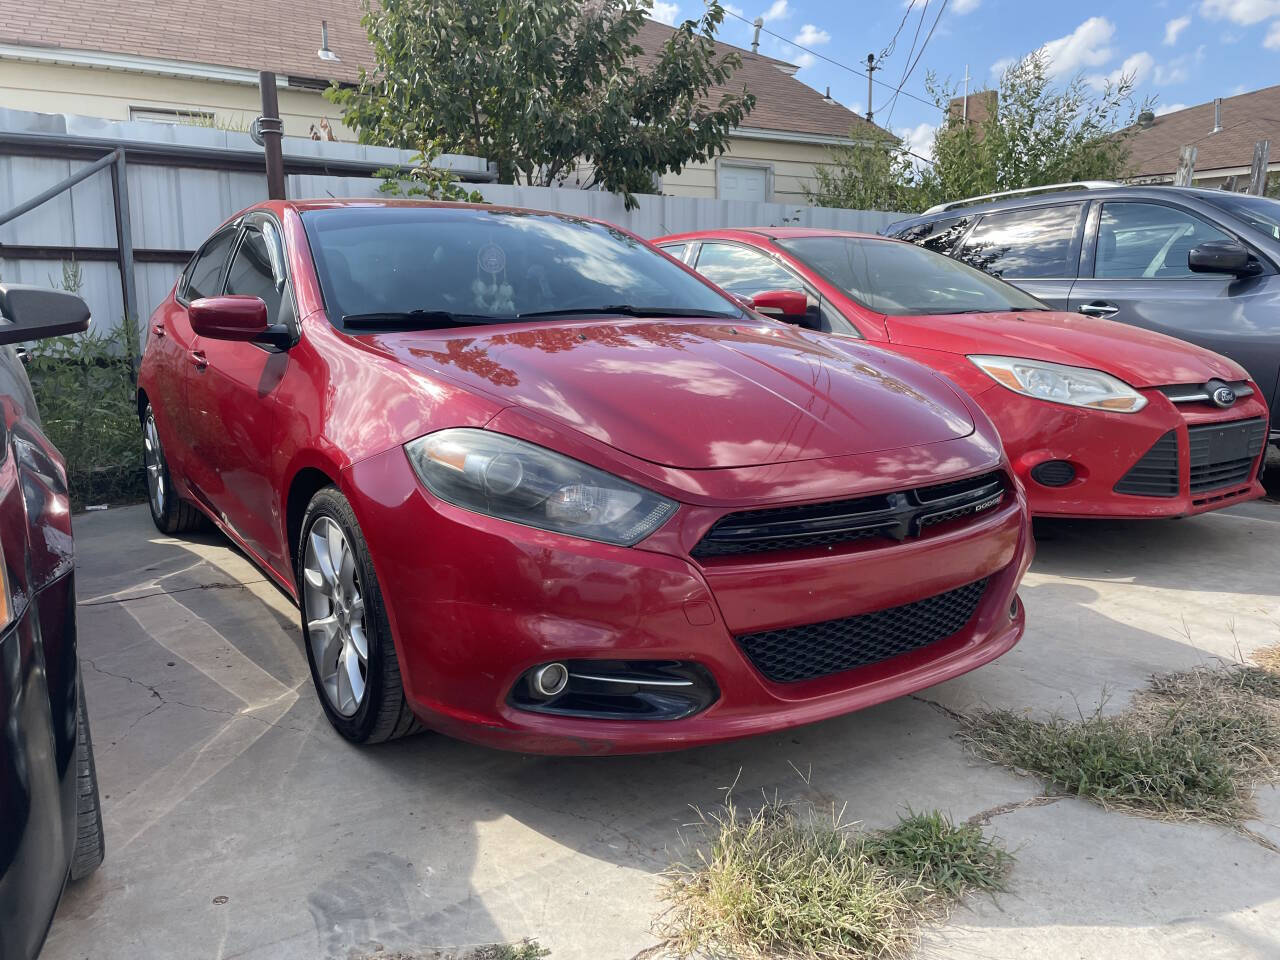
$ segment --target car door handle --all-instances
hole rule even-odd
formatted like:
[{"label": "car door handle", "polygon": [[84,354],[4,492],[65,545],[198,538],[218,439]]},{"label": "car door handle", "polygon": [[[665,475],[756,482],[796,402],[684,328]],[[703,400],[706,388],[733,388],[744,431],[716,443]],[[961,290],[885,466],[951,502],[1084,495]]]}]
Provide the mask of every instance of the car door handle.
[{"label": "car door handle", "polygon": [[1079,307],[1077,312],[1093,317],[1100,318],[1107,318],[1112,316],[1118,312],[1119,308],[1113,304],[1102,301],[1094,301],[1094,302],[1083,304]]},{"label": "car door handle", "polygon": [[199,350],[192,350],[189,354],[190,362],[199,370],[203,370],[208,367],[208,362],[205,353]]}]

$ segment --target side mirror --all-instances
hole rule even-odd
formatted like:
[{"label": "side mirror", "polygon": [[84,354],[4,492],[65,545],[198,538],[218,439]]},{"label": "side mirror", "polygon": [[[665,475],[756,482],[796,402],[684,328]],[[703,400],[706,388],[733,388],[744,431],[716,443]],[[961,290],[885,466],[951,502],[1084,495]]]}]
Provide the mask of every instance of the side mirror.
[{"label": "side mirror", "polygon": [[1235,241],[1206,241],[1191,249],[1188,254],[1188,267],[1192,272],[1203,273],[1230,274],[1238,277],[1254,275],[1258,270],[1258,266],[1245,246]]},{"label": "side mirror", "polygon": [[758,312],[771,318],[795,322],[802,322],[807,319],[808,303],[808,296],[801,291],[773,290],[756,294],[751,300],[751,306]]},{"label": "side mirror", "polygon": [[264,301],[257,296],[228,295],[196,299],[189,305],[189,317],[192,329],[198,336],[219,340],[246,342],[258,340],[268,333],[267,309]]},{"label": "side mirror", "polygon": [[68,292],[29,285],[0,283],[0,312],[8,323],[0,322],[0,345],[84,332],[88,327],[90,316],[89,308],[79,296]]}]

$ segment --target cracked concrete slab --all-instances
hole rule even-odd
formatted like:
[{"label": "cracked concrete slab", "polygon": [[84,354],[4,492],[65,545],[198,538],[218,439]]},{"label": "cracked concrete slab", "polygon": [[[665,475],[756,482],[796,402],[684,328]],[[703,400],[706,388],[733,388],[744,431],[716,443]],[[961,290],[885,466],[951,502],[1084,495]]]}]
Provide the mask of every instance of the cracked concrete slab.
[{"label": "cracked concrete slab", "polygon": [[[104,800],[108,858],[97,875],[68,889],[44,954],[53,960],[183,958],[340,958],[373,950],[421,952],[536,937],[560,960],[626,960],[652,947],[661,870],[679,856],[696,808],[714,807],[731,783],[743,804],[773,791],[843,807],[846,817],[881,827],[906,808],[938,808],[985,824],[1018,851],[1009,895],[969,902],[925,940],[923,955],[991,957],[1280,956],[1280,857],[1226,829],[1145,821],[1044,794],[1043,784],[976,760],[956,741],[954,712],[988,704],[1045,713],[1092,709],[1108,692],[1108,709],[1121,707],[1150,674],[1280,641],[1280,510],[1269,504],[1170,524],[1047,524],[1025,589],[1029,634],[1008,656],[970,675],[858,714],[782,734],[663,756],[603,759],[543,758],[500,753],[429,735],[368,749],[351,748],[330,731],[313,696],[293,606],[246,559],[213,534],[186,540],[156,535],[143,506],[76,517],[82,656]],[[1280,835],[1277,791],[1264,791],[1258,833]]]}]

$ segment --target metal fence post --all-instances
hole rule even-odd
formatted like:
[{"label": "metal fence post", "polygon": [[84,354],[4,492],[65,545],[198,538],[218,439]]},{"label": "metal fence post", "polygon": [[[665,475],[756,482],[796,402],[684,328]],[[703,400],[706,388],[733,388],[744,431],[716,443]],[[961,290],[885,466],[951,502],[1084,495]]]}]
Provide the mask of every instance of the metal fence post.
[{"label": "metal fence post", "polygon": [[123,148],[117,148],[114,153],[112,187],[115,219],[118,263],[120,272],[123,301],[126,351],[136,379],[139,362],[138,349],[138,306],[134,265],[126,160]]},{"label": "metal fence post", "polygon": [[259,77],[263,113],[258,122],[264,148],[269,200],[285,200],[285,181],[282,150],[282,139],[283,125],[279,116],[278,99],[275,73],[261,70]]}]

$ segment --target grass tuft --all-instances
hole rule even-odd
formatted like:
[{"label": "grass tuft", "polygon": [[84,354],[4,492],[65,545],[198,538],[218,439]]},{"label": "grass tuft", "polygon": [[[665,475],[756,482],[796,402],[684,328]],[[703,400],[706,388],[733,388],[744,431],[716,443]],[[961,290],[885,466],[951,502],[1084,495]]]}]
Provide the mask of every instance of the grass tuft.
[{"label": "grass tuft", "polygon": [[1002,709],[969,717],[961,735],[978,754],[998,763],[1044,777],[1060,788],[1103,805],[1163,819],[1196,820],[1237,824],[1254,815],[1253,788],[1259,781],[1273,779],[1280,759],[1280,675],[1252,666],[1238,665],[1225,669],[1199,669],[1155,677],[1124,714],[1103,715],[1101,710],[1072,722],[1058,717],[1044,722]]},{"label": "grass tuft", "polygon": [[844,823],[834,810],[821,815],[810,806],[772,801],[743,814],[730,798],[717,813],[699,814],[697,863],[676,865],[667,872],[664,896],[672,905],[662,924],[667,947],[680,955],[705,954],[755,960],[777,957],[834,960],[904,957],[916,941],[920,925],[971,889],[1000,890],[1012,858],[970,825],[957,827],[941,813],[909,814],[891,830],[865,834]]}]

